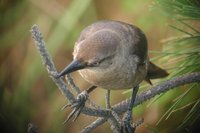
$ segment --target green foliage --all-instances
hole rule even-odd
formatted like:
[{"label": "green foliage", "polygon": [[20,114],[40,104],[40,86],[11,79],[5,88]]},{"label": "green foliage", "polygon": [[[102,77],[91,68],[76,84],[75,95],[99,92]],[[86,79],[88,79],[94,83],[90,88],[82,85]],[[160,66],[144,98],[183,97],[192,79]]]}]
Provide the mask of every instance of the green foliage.
[{"label": "green foliage", "polygon": [[[197,0],[156,0],[156,6],[159,7],[165,11],[164,13],[172,18],[175,22],[175,24],[169,26],[176,30],[182,34],[177,37],[173,37],[168,39],[164,41],[165,45],[163,51],[164,52],[152,51],[149,52],[156,54],[160,54],[156,59],[160,58],[164,64],[165,61],[166,68],[170,73],[169,79],[170,78],[175,76],[179,76],[183,74],[194,72],[200,72],[200,31],[197,27],[192,26],[199,22],[198,19],[200,19],[200,2]],[[199,89],[200,85],[198,84],[192,84],[187,86],[187,88],[180,88],[185,91],[181,91],[181,94],[179,94],[179,90],[174,91],[174,93],[177,93],[176,98],[173,103],[164,114],[160,119],[157,124],[161,122],[165,117],[165,120],[169,119],[174,113],[180,112],[183,110],[187,110],[187,114],[182,118],[177,126],[176,131],[182,131],[180,132],[186,131],[185,128],[191,132],[194,124],[199,117],[200,114],[199,109],[200,105],[199,102],[200,98]],[[161,104],[165,104],[165,101],[161,100]],[[176,116],[179,117],[181,116]]]},{"label": "green foliage", "polygon": [[180,19],[185,19],[192,20],[192,19],[196,20],[200,19],[200,4],[199,0],[158,0],[154,2],[161,8],[161,9],[165,11],[166,15],[169,15],[167,16],[172,17]]},{"label": "green foliage", "polygon": [[[36,110],[40,110],[33,102],[37,99],[37,95],[32,97],[33,93],[38,92],[37,87],[38,81],[44,73],[45,71],[40,58],[33,44],[29,30],[34,23],[38,24],[40,28],[44,27],[48,27],[48,25],[51,25],[49,33],[50,35],[49,40],[45,39],[47,42],[47,47],[53,57],[55,57],[55,55],[63,44],[64,44],[68,47],[65,43],[67,38],[70,36],[70,32],[74,29],[78,30],[80,33],[80,26],[77,26],[79,19],[81,19],[83,13],[86,12],[91,3],[91,0],[85,0],[83,4],[81,0],[73,0],[67,8],[58,9],[52,10],[49,12],[52,16],[38,18],[41,15],[45,16],[43,10],[46,10],[50,4],[41,9],[37,2],[35,3],[31,3],[25,0],[19,0],[14,3],[10,2],[2,1],[1,7],[6,6],[0,9],[4,11],[0,13],[0,28],[4,30],[0,32],[4,34],[0,38],[1,42],[0,49],[1,56],[0,61],[1,65],[0,69],[1,73],[0,77],[1,81],[1,90],[0,94],[1,98],[0,105],[0,112],[3,118],[0,122],[4,128],[3,131],[9,132],[13,132],[17,133],[26,132],[28,123],[32,121],[32,115],[33,117]],[[48,126],[53,128],[43,130],[44,132],[55,133],[63,132],[63,128],[60,126],[64,118],[63,116],[57,117],[60,112],[59,108],[64,104],[65,99],[58,103],[55,99],[56,87],[51,81],[47,75],[46,78],[43,79],[44,89],[48,87],[46,90],[49,95],[46,100],[48,100],[53,104],[52,107],[57,106],[53,109],[49,109],[47,108],[41,111],[47,110],[51,110],[44,112],[49,112],[48,119],[52,119],[52,123]],[[56,21],[53,22],[52,18],[57,16],[53,16],[54,11],[59,11],[57,10],[62,10],[63,12]],[[72,41],[67,43],[73,44],[75,40],[71,40]],[[31,39],[31,45],[27,40]],[[7,8],[9,4],[11,7]],[[43,33],[44,37],[46,35]],[[26,7],[30,7],[29,9]],[[22,56],[22,58],[18,58]]]}]

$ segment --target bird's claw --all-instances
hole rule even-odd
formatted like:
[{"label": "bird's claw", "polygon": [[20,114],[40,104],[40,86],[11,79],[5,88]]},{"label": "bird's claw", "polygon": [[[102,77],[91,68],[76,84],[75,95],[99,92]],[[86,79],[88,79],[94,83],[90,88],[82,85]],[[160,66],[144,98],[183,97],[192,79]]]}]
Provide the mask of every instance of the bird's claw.
[{"label": "bird's claw", "polygon": [[132,119],[132,112],[131,111],[127,111],[124,116],[122,121],[121,128],[121,132],[124,133],[134,133],[136,127],[134,125],[133,127],[131,123]]},{"label": "bird's claw", "polygon": [[144,121],[145,120],[141,119],[132,124],[130,122],[128,123],[124,121],[123,122],[121,126],[121,133],[134,133],[134,132],[136,128],[137,127],[143,123]]},{"label": "bird's claw", "polygon": [[121,133],[134,133],[135,129],[136,128],[132,126],[131,123],[129,123],[123,122],[122,125],[121,129]]},{"label": "bird's claw", "polygon": [[137,127],[143,123],[144,121],[144,119],[142,118],[133,123],[131,122],[132,120],[132,116],[131,112],[127,111],[123,118],[123,120],[121,126],[121,133],[134,133],[136,128]]},{"label": "bird's claw", "polygon": [[74,117],[72,121],[75,121],[80,114],[82,110],[85,105],[85,103],[87,100],[89,95],[88,95],[87,91],[84,91],[80,93],[77,97],[75,102],[73,103],[68,104],[63,107],[62,110],[68,107],[69,107],[73,108],[72,112],[68,115],[67,119],[63,122],[63,124],[67,123],[72,117]]}]

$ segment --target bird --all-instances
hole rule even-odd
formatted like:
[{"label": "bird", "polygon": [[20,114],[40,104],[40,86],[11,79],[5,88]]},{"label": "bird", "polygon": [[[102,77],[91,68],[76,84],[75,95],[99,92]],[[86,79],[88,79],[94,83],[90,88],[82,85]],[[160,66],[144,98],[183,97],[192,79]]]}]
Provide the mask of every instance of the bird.
[{"label": "bird", "polygon": [[122,125],[122,132],[132,132],[136,129],[131,126],[132,110],[137,92],[139,88],[139,84],[144,80],[148,82],[146,83],[152,84],[151,79],[163,78],[167,76],[168,72],[153,63],[149,61],[148,52],[148,46],[147,39],[143,31],[139,28],[137,26],[120,21],[112,20],[100,20],[88,26],[81,32],[79,37],[75,43],[73,54],[73,58],[72,62],[59,73],[57,77],[59,78],[65,75],[73,72],[77,70],[84,79],[91,84],[91,87],[86,90],[77,97],[80,104],[75,104],[77,105],[74,110],[68,118],[69,120],[73,115],[77,118],[81,110],[84,106],[87,99],[89,93],[98,87],[109,90],[122,90],[132,89],[132,93],[131,100],[124,118],[124,122]]}]

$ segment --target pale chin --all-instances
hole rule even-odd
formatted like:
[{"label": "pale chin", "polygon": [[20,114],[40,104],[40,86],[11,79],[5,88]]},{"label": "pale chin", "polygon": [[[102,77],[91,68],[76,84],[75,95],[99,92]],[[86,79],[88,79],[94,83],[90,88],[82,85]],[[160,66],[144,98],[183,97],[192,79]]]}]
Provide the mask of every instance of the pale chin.
[{"label": "pale chin", "polygon": [[89,79],[88,78],[90,77],[87,77],[91,75],[87,75],[90,73],[86,72],[89,70],[85,69],[81,69],[83,70],[78,70],[79,73],[83,79],[90,83],[91,83]]}]

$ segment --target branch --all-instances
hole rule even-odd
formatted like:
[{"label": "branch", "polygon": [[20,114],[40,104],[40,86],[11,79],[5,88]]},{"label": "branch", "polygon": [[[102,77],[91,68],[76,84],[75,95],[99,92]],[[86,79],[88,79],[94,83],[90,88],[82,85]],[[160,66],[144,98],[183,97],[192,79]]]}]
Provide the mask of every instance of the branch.
[{"label": "branch", "polygon": [[32,27],[32,31],[31,29],[32,36],[33,40],[34,38],[35,44],[41,56],[43,63],[43,64],[46,68],[50,76],[56,84],[62,93],[66,97],[67,97],[70,102],[76,101],[75,100],[75,99],[73,95],[69,89],[67,87],[64,81],[60,79],[56,79],[55,77],[57,74],[57,72],[54,64],[45,47],[45,43],[42,36],[41,31],[40,33],[39,29],[37,25],[35,25]]},{"label": "branch", "polygon": [[82,133],[88,133],[95,129],[100,125],[101,125],[108,120],[104,119],[105,118],[98,118],[97,120],[92,123],[88,126],[84,128],[81,132]]},{"label": "branch", "polygon": [[[63,80],[61,79],[55,79],[58,74],[58,73],[52,60],[45,47],[45,43],[37,25],[34,25],[31,30],[32,36],[35,42],[35,44],[41,56],[43,63],[47,70],[50,76],[56,84],[63,95],[72,103],[75,101],[75,98],[71,91],[67,88],[67,86]],[[136,100],[134,106],[136,106],[158,95],[176,87],[191,83],[198,82],[200,82],[200,72],[194,72],[196,73],[186,74],[179,77],[176,77],[164,82],[149,89],[143,92],[139,95],[136,98]],[[104,117],[100,119],[99,119],[91,124],[92,125],[89,125],[87,129],[93,129],[99,125],[103,124],[108,118],[112,118],[112,111],[108,109],[98,108],[99,109],[94,108],[84,107],[82,111],[82,113],[87,115],[99,117]],[[130,98],[119,103],[114,105],[112,108],[117,114],[121,114],[127,110],[128,104],[130,102]]]},{"label": "branch", "polygon": [[81,93],[80,89],[76,86],[73,80],[70,75],[71,74],[68,74],[65,76],[66,80],[70,86],[77,94]]}]

